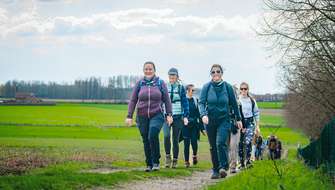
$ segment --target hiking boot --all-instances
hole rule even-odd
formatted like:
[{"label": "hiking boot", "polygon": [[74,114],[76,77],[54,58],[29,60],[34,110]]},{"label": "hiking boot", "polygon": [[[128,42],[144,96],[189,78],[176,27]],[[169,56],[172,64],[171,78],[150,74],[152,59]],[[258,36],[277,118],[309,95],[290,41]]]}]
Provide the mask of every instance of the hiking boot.
[{"label": "hiking boot", "polygon": [[220,174],[217,172],[213,172],[211,176],[211,179],[219,179],[220,178]]},{"label": "hiking boot", "polygon": [[251,168],[252,166],[252,164],[250,160],[249,159],[246,163],[246,168]]},{"label": "hiking boot", "polygon": [[185,167],[188,168],[190,167],[190,162],[189,161],[185,161]]},{"label": "hiking boot", "polygon": [[152,171],[159,171],[160,169],[160,165],[158,164],[153,164]]},{"label": "hiking boot", "polygon": [[172,168],[176,168],[177,166],[178,159],[177,161],[177,159],[173,159],[172,166]]},{"label": "hiking boot", "polygon": [[172,159],[171,161],[171,156],[170,155],[166,155],[166,159],[165,166],[166,168],[170,168],[171,167]]},{"label": "hiking boot", "polygon": [[239,170],[241,170],[245,169],[245,165],[244,162],[242,162],[239,167]]},{"label": "hiking boot", "polygon": [[230,172],[231,174],[235,174],[237,171],[235,167],[231,168],[230,167]]},{"label": "hiking boot", "polygon": [[224,169],[220,169],[219,172],[221,178],[225,178],[227,175],[227,171]]},{"label": "hiking boot", "polygon": [[198,161],[198,160],[196,155],[193,155],[193,165],[197,165]]},{"label": "hiking boot", "polygon": [[148,166],[145,168],[145,172],[151,172],[152,170],[152,166]]}]

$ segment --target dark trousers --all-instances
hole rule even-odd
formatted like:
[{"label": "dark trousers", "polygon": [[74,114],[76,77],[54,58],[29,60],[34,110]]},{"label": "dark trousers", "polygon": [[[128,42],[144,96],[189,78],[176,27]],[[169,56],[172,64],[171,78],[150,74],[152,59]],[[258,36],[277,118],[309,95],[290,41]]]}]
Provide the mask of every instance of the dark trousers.
[{"label": "dark trousers", "polygon": [[139,116],[137,116],[136,120],[137,126],[139,129],[142,139],[144,145],[144,149],[146,161],[147,166],[151,166],[154,164],[159,164],[159,160],[161,156],[160,154],[160,150],[159,135],[161,129],[164,122],[164,117],[162,113],[160,113],[150,118]]},{"label": "dark trousers", "polygon": [[169,125],[168,127],[167,123],[164,123],[163,129],[164,137],[164,143],[165,151],[166,155],[170,155],[171,149],[171,130],[172,128],[172,133],[173,151],[173,157],[174,159],[178,159],[179,151],[179,140],[181,132],[182,129],[184,125],[183,120],[181,116],[177,116],[176,118],[174,115],[173,120],[173,122],[170,127]]},{"label": "dark trousers", "polygon": [[230,134],[231,126],[230,122],[225,120],[223,121],[214,121],[210,119],[209,123],[206,127],[207,134],[210,146],[210,150],[213,167],[213,172],[217,172],[221,169],[223,169],[228,170],[229,166],[229,154],[228,156],[229,142],[228,144]]},{"label": "dark trousers", "polygon": [[193,155],[197,155],[198,147],[198,142],[199,130],[196,124],[189,124],[188,126],[184,126],[182,132],[184,140],[184,155],[185,161],[189,161],[190,148],[190,144],[192,146],[193,154]]}]

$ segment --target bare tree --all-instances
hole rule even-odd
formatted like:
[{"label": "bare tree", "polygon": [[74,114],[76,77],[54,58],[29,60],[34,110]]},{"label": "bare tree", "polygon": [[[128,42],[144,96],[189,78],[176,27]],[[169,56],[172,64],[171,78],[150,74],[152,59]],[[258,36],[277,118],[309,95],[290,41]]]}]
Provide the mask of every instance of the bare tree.
[{"label": "bare tree", "polygon": [[335,0],[263,0],[269,12],[264,15],[264,26],[259,34],[267,40],[271,41],[270,49],[280,57],[278,63],[283,73],[282,82],[287,87],[289,95],[286,103],[287,118],[289,126],[303,129],[306,133],[312,137],[316,137],[320,134],[321,128],[335,116],[335,22]]}]

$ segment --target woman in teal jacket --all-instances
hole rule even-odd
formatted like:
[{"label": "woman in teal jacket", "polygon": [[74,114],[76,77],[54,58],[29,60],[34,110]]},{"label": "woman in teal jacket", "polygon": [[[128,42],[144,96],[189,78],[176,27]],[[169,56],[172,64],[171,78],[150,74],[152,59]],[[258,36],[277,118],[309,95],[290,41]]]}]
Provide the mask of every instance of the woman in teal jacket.
[{"label": "woman in teal jacket", "polygon": [[[228,148],[228,140],[230,135],[231,127],[231,120],[236,118],[237,128],[242,128],[242,124],[236,99],[232,86],[226,82],[222,80],[223,70],[221,66],[216,64],[211,67],[211,81],[205,84],[202,89],[199,102],[200,116],[206,129],[209,142],[210,146],[210,150],[213,167],[213,173],[211,177],[213,179],[223,178],[227,176],[227,171],[229,167]],[[233,112],[229,111],[233,109]]]}]

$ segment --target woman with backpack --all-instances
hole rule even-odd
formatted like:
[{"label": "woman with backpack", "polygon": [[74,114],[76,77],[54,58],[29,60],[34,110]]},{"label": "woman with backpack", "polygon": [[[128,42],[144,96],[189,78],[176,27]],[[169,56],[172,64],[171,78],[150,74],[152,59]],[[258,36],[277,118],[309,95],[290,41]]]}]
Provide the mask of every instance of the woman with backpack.
[{"label": "woman with backpack", "polygon": [[[172,109],[173,123],[170,125],[166,122],[163,127],[164,139],[164,144],[166,156],[166,161],[165,168],[171,168],[169,167],[175,168],[177,167],[179,151],[179,142],[181,131],[184,125],[188,125],[189,107],[188,101],[186,97],[186,91],[184,87],[180,82],[179,77],[178,70],[175,68],[171,68],[168,72],[169,77],[169,81],[167,84],[168,93],[172,104]],[[173,154],[173,160],[171,160],[171,128],[172,130]],[[172,167],[171,165],[172,162]]]},{"label": "woman with backpack", "polygon": [[[242,114],[243,129],[241,130],[240,149],[239,153],[240,155],[241,168],[247,167],[251,167],[251,162],[252,144],[255,133],[257,137],[260,133],[259,122],[260,117],[259,114],[259,110],[256,102],[254,98],[252,98],[249,94],[249,86],[246,82],[242,82],[240,85],[240,91],[239,102],[241,106],[240,108],[241,116]],[[245,162],[246,159],[246,164]]]},{"label": "woman with backpack", "polygon": [[[222,77],[223,75],[223,70],[221,65],[215,64],[211,68],[210,73],[212,78],[211,81],[205,84],[202,89],[199,103],[200,115],[205,126],[210,146],[210,150],[213,167],[212,179],[225,178],[227,175],[227,170],[229,169],[228,142],[231,130],[231,122],[232,118],[236,119],[238,128],[242,128],[242,124],[236,99],[233,89],[232,85],[224,81]],[[230,115],[230,108],[235,111]]]},{"label": "woman with backpack", "polygon": [[197,98],[193,97],[194,87],[194,85],[190,84],[186,86],[187,95],[187,99],[189,104],[189,121],[188,125],[185,125],[182,130],[182,134],[184,142],[184,152],[185,166],[186,168],[190,167],[189,156],[190,158],[190,145],[192,146],[193,154],[193,165],[197,165],[198,161],[197,155],[198,149],[198,141],[200,137],[200,130],[203,135],[205,135],[204,128],[201,120],[199,111],[198,106],[198,102],[199,102]]},{"label": "woman with backpack", "polygon": [[155,75],[156,71],[155,64],[152,62],[146,62],[143,67],[144,77],[136,83],[132,93],[128,107],[128,114],[126,119],[126,123],[129,127],[133,122],[132,118],[136,106],[137,108],[136,124],[139,129],[143,142],[144,146],[144,150],[146,161],[147,166],[145,170],[147,172],[152,171],[156,171],[160,169],[159,161],[160,157],[160,151],[159,134],[165,119],[164,120],[164,115],[162,105],[165,104],[166,117],[166,121],[169,126],[173,122],[172,113],[172,108],[171,103],[168,92],[165,82]]}]

